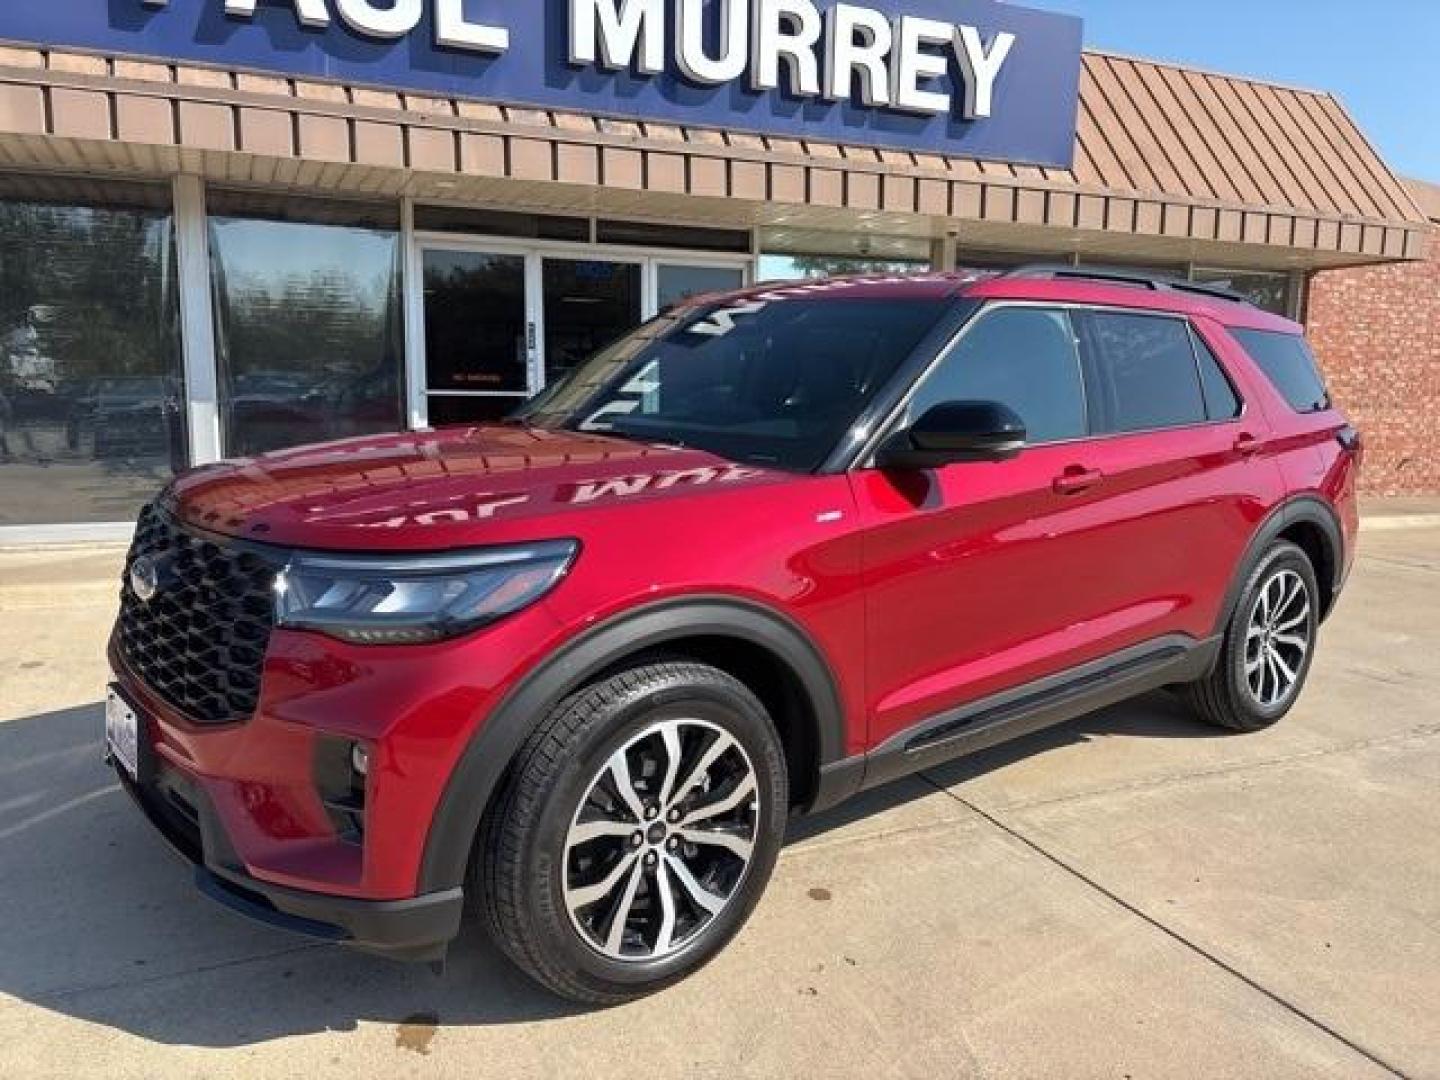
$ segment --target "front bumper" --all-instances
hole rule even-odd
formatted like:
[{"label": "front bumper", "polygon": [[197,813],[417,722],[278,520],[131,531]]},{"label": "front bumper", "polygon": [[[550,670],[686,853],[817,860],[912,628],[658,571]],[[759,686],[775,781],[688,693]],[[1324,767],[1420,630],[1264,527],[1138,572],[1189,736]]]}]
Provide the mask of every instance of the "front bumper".
[{"label": "front bumper", "polygon": [[407,961],[434,961],[443,959],[449,941],[459,932],[464,904],[462,888],[397,900],[367,900],[295,889],[263,882],[245,873],[204,790],[177,770],[161,767],[143,783],[134,783],[122,769],[116,768],[123,787],[172,848],[194,868],[196,886],[207,896],[254,920],[317,939],[340,942],[367,952]]}]

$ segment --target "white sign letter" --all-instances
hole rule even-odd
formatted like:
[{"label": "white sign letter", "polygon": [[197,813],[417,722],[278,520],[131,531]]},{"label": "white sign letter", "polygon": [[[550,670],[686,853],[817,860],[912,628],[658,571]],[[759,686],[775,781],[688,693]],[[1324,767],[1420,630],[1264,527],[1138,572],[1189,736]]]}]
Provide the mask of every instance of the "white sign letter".
[{"label": "white sign letter", "polygon": [[819,65],[815,53],[824,28],[822,19],[812,0],[757,0],[752,31],[752,88],[758,92],[777,90],[780,86],[779,69],[782,58],[788,66],[791,90],[796,96],[813,97],[820,93]]},{"label": "white sign letter", "polygon": [[[330,20],[323,0],[293,0],[298,21],[304,26],[312,28],[321,28],[328,27]],[[224,11],[226,15],[250,18],[255,14],[256,0],[225,0]]]},{"label": "white sign letter", "polygon": [[464,0],[437,0],[436,15],[436,39],[438,46],[499,53],[508,50],[510,42],[509,30],[503,28],[468,22],[465,17]]},{"label": "white sign letter", "polygon": [[678,47],[677,62],[683,73],[693,81],[705,85],[720,85],[738,79],[745,71],[749,38],[749,0],[714,0],[719,14],[721,43],[718,55],[712,59],[706,52],[704,39],[705,35],[704,0],[680,0],[677,29]]},{"label": "white sign letter", "polygon": [[664,34],[665,0],[570,0],[570,63],[579,66],[597,63],[597,36],[598,40],[598,63],[607,68],[617,70],[634,66],[639,73],[649,75],[660,74],[664,68]]},{"label": "white sign letter", "polygon": [[955,52],[963,73],[965,84],[962,116],[968,120],[991,117],[993,103],[993,90],[996,79],[1016,40],[1015,35],[1008,32],[997,33],[988,53],[976,27],[959,24],[955,30]]},{"label": "white sign letter", "polygon": [[355,31],[373,37],[387,39],[400,38],[413,31],[419,23],[423,12],[423,0],[395,0],[393,6],[386,8],[376,8],[370,0],[337,0],[340,17]]},{"label": "white sign letter", "polygon": [[842,3],[831,9],[827,23],[827,68],[825,84],[827,96],[837,100],[847,100],[851,97],[852,75],[858,75],[860,80],[860,101],[868,107],[889,106],[889,82],[886,58],[892,47],[892,27],[883,14],[871,9]]},{"label": "white sign letter", "polygon": [[892,103],[896,108],[924,114],[941,114],[950,112],[951,98],[949,93],[921,89],[921,80],[941,78],[948,73],[948,60],[945,56],[923,51],[925,45],[949,45],[953,35],[952,24],[929,19],[909,16],[895,19],[895,50],[891,62],[892,84]]}]

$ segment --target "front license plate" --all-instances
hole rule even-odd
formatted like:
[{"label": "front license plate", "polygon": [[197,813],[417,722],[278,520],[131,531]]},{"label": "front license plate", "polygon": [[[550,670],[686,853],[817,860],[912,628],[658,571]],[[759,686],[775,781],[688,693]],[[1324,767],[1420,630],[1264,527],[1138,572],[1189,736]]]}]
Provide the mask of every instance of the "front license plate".
[{"label": "front license plate", "polygon": [[105,735],[108,752],[120,765],[132,781],[138,781],[140,772],[140,724],[136,713],[125,701],[114,687],[107,690],[105,714]]}]

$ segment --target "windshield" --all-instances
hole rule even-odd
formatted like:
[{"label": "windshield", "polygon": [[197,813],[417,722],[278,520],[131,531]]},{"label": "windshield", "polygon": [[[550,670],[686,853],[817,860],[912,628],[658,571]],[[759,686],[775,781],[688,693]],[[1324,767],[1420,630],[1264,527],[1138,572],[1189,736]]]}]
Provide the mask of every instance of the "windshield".
[{"label": "windshield", "polygon": [[731,459],[799,471],[817,469],[863,409],[941,317],[944,300],[753,298],[679,310],[650,322],[587,361],[515,414],[515,420],[539,427],[608,432],[637,439],[699,448]]}]

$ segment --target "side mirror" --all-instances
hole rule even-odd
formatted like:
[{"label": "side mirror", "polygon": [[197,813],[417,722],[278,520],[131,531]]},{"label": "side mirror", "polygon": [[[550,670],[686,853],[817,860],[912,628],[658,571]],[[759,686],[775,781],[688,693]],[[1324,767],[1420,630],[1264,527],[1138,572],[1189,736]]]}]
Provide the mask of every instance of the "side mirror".
[{"label": "side mirror", "polygon": [[875,460],[880,468],[927,469],[957,463],[1006,461],[1015,458],[1025,447],[1026,433],[1023,421],[1008,405],[994,401],[952,401],[936,405],[923,414],[910,428],[898,432],[882,443]]}]

